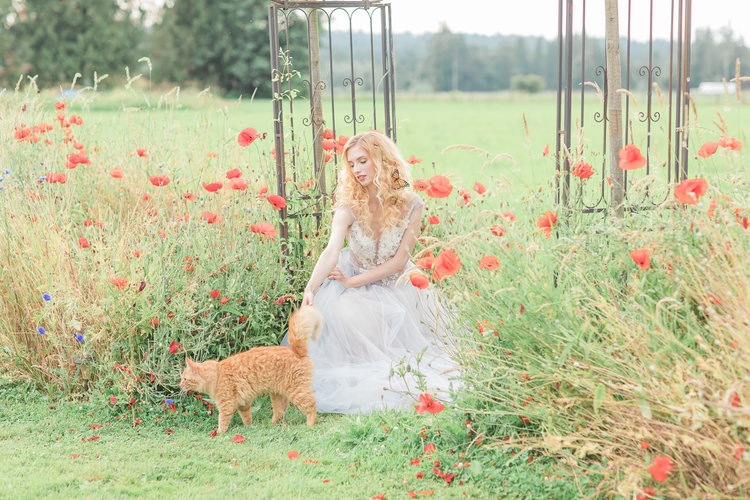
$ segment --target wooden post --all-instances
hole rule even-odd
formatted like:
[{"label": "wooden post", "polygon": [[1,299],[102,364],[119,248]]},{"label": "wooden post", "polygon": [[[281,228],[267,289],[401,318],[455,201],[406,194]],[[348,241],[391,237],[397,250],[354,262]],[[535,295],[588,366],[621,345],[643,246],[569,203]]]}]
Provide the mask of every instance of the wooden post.
[{"label": "wooden post", "polygon": [[319,22],[317,9],[308,9],[309,19],[308,40],[310,55],[310,80],[311,118],[313,130],[314,175],[318,190],[321,194],[326,193],[325,164],[323,154],[322,144],[324,125],[322,107],[322,89],[320,85],[321,79],[319,36]]},{"label": "wooden post", "polygon": [[619,167],[619,152],[623,145],[623,132],[622,97],[620,92],[621,86],[621,68],[619,38],[618,0],[605,0],[605,26],[607,93],[607,114],[609,130],[609,168],[611,184],[611,193],[610,206],[615,209],[618,217],[622,217],[624,213],[623,201],[624,197],[624,172]]}]

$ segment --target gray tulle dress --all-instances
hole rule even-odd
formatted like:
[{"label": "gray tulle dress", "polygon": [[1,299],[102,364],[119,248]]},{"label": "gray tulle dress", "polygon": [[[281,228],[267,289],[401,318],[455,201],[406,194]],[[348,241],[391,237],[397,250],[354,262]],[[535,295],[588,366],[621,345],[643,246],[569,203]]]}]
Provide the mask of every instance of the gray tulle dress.
[{"label": "gray tulle dress", "polygon": [[[369,413],[374,410],[411,408],[419,393],[415,376],[409,373],[404,377],[396,374],[409,364],[424,376],[427,391],[440,400],[448,398],[450,386],[458,383],[458,369],[450,354],[450,316],[440,303],[434,289],[421,290],[412,285],[407,275],[415,268],[410,261],[403,271],[368,285],[348,289],[336,280],[326,280],[314,295],[314,304],[324,316],[324,324],[319,339],[309,343],[309,354],[314,364],[314,388],[318,411],[326,413]],[[413,211],[425,203],[416,194],[405,209],[402,223],[384,231],[377,240],[368,235],[355,218],[347,236],[348,245],[340,252],[338,267],[346,277],[360,274],[392,258],[398,248]]]}]

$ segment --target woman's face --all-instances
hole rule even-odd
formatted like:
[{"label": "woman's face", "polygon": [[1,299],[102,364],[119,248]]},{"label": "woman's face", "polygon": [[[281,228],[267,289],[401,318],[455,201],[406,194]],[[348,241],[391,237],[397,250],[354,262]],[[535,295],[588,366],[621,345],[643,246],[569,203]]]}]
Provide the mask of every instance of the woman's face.
[{"label": "woman's face", "polygon": [[361,147],[357,145],[350,148],[347,152],[347,163],[357,181],[364,187],[367,187],[373,183],[377,172],[376,166],[366,151]]}]

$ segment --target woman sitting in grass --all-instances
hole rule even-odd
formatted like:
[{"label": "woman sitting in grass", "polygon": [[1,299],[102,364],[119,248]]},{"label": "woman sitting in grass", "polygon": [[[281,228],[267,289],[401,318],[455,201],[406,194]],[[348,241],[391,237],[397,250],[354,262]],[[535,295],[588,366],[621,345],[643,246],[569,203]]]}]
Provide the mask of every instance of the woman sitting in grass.
[{"label": "woman sitting in grass", "polygon": [[[380,132],[370,131],[353,136],[344,146],[342,167],[339,176],[330,240],[318,259],[304,292],[303,304],[316,306],[325,318],[319,341],[310,343],[309,354],[315,366],[314,389],[319,411],[342,413],[370,412],[377,409],[406,407],[414,401],[405,391],[414,391],[417,387],[413,374],[391,375],[409,363],[423,375],[426,389],[434,394],[447,391],[455,366],[438,340],[447,328],[445,311],[441,309],[432,290],[419,290],[405,278],[399,279],[404,271],[412,267],[409,257],[419,235],[424,204],[420,197],[409,189],[410,173],[394,142]],[[346,238],[349,246],[342,250]]]}]

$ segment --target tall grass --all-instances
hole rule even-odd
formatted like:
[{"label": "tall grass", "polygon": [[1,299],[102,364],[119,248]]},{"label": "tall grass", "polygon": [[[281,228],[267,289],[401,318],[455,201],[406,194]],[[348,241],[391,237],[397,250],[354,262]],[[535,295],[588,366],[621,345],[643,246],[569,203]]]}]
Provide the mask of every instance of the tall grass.
[{"label": "tall grass", "polygon": [[[546,161],[527,136],[513,161],[486,162],[492,155],[474,157],[478,179],[488,184],[484,195],[473,191],[474,177],[449,175],[456,188],[447,199],[428,199],[418,257],[450,248],[461,256],[462,270],[435,285],[469,327],[457,355],[464,369],[465,385],[451,409],[469,414],[475,445],[521,451],[531,459],[543,453],[570,464],[573,472],[604,478],[598,490],[631,497],[653,487],[660,496],[748,496],[750,389],[750,245],[745,217],[750,215],[749,177],[742,152],[727,151],[691,163],[691,172],[706,177],[711,188],[695,207],[674,201],[672,187],[653,177],[636,181],[632,192],[659,192],[665,202],[622,219],[563,209],[549,239],[537,226],[537,219],[554,207],[551,180],[537,187],[524,167]],[[264,220],[278,228],[277,212],[257,192],[261,186],[273,187],[272,144],[259,140],[246,149],[236,143],[238,128],[227,117],[225,103],[208,96],[189,122],[175,120],[178,96],[170,92],[160,112],[148,105],[116,112],[105,130],[88,127],[87,110],[97,107],[85,94],[63,112],[82,115],[84,125],[58,126],[53,103],[31,90],[0,98],[3,178],[0,205],[2,253],[0,257],[0,364],[28,377],[52,395],[97,388],[124,394],[162,395],[174,390],[183,353],[203,360],[278,341],[291,306],[327,236],[313,218],[301,217],[292,229],[295,273],[285,267],[278,239],[254,233],[251,225]],[[237,167],[249,183],[246,190],[208,193],[201,183],[226,182],[225,172]],[[303,170],[289,185],[291,208],[308,210]],[[56,124],[34,143],[14,139],[15,130],[44,122]],[[648,470],[656,456],[668,456],[675,465],[665,481],[658,481]],[[67,170],[64,161],[81,142],[92,163]],[[724,120],[716,131],[694,122],[696,143],[728,132]],[[629,256],[633,249],[650,249],[651,266],[641,270]],[[171,177],[168,186],[153,186],[147,179],[157,174]],[[585,197],[597,192],[595,183],[581,180]],[[50,173],[66,173],[66,183],[48,183]],[[488,256],[498,257],[499,269],[479,265]],[[432,166],[420,166],[415,177],[432,175]],[[202,216],[207,210],[222,217],[211,224]],[[471,155],[454,147],[449,154]],[[115,166],[124,178],[111,177]]]},{"label": "tall grass", "polygon": [[[670,497],[717,495],[742,498],[750,491],[750,345],[750,235],[745,216],[750,215],[750,175],[736,176],[736,197],[728,199],[714,185],[696,206],[684,206],[670,195],[662,206],[624,218],[562,212],[551,238],[534,232],[536,218],[551,207],[544,192],[520,205],[515,222],[502,215],[509,208],[484,197],[476,202],[483,211],[454,211],[453,225],[465,235],[452,241],[464,264],[464,278],[448,285],[458,311],[474,331],[462,347],[468,387],[461,407],[474,416],[478,431],[502,448],[536,450],[565,459],[585,472],[605,475],[599,492],[614,491],[626,497],[654,487],[658,494]],[[647,470],[656,456],[668,456],[675,465],[666,482],[656,481]],[[651,266],[644,271],[630,258],[630,251],[643,248],[651,250]],[[502,267],[497,270],[478,269],[479,260],[486,255],[497,255]],[[496,223],[506,231],[500,238],[488,229]]]},{"label": "tall grass", "polygon": [[[294,293],[297,287],[281,263],[279,240],[253,231],[251,225],[265,220],[278,228],[278,214],[258,192],[261,186],[272,186],[270,147],[260,141],[244,150],[236,142],[238,130],[227,129],[223,137],[211,141],[200,137],[188,144],[175,140],[174,124],[161,118],[164,111],[148,108],[123,113],[104,130],[92,130],[86,111],[92,98],[83,94],[61,111],[31,91],[2,98],[3,175],[0,208],[2,223],[0,346],[0,363],[13,366],[53,393],[70,393],[86,388],[91,384],[122,384],[123,390],[148,392],[172,390],[184,351],[198,358],[221,357],[253,345],[278,343],[293,299],[278,300]],[[49,132],[35,134],[39,141],[15,140],[16,132],[43,123],[55,124]],[[229,190],[226,172],[237,167],[248,184],[245,190]],[[196,135],[202,127],[222,126],[223,115],[209,112],[194,124]],[[65,168],[67,154],[80,152],[73,145],[80,145],[92,163]],[[62,127],[55,113],[82,116],[83,124]],[[144,126],[134,127],[129,118],[131,112],[148,113]],[[169,185],[155,187],[148,179],[156,174],[170,177]],[[202,183],[223,182],[225,187],[214,194],[203,189]],[[311,252],[318,241],[303,238],[298,251]],[[65,174],[66,182],[50,182],[52,174]],[[204,212],[216,214],[220,219],[210,224]],[[120,179],[110,175],[116,167],[124,174]],[[120,287],[111,281],[124,280]],[[145,157],[136,152],[146,148]]]}]

